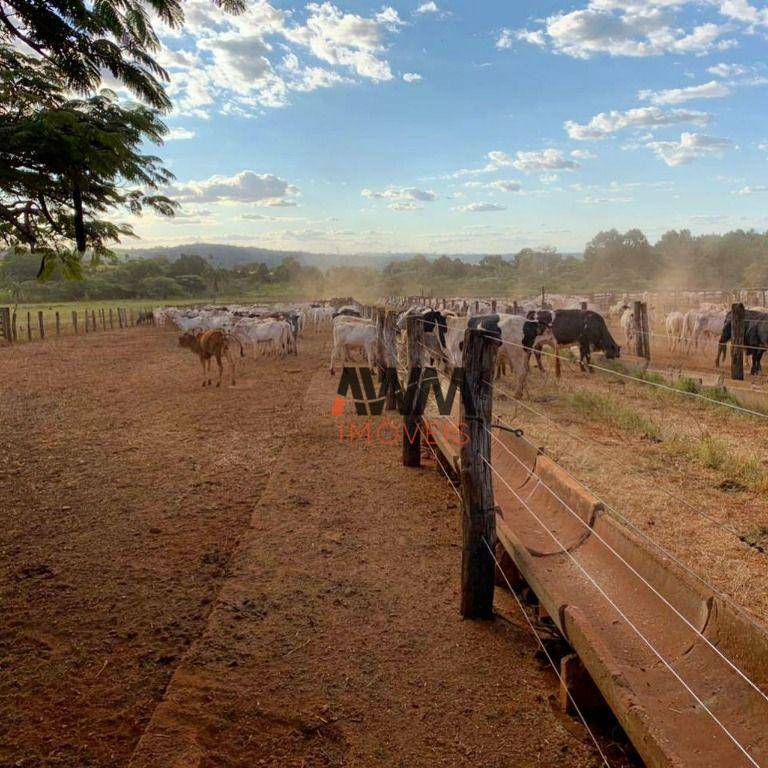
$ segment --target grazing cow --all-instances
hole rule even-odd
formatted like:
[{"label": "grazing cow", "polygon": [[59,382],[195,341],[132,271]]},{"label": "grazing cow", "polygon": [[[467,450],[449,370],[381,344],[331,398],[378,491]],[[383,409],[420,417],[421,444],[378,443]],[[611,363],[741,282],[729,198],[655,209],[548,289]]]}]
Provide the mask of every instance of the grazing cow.
[{"label": "grazing cow", "polygon": [[[762,356],[768,348],[768,312],[756,310],[745,310],[745,338],[744,345],[746,354],[752,357],[752,362],[750,374],[754,376],[760,373]],[[732,313],[728,311],[719,341],[715,365],[719,368],[721,360],[725,360],[726,352],[726,345],[732,341]]]},{"label": "grazing cow", "polygon": [[339,357],[348,355],[351,350],[360,349],[364,352],[370,368],[374,367],[376,359],[376,351],[378,339],[378,330],[375,324],[369,321],[353,317],[340,316],[334,320],[333,331],[333,348],[330,363],[330,372],[332,376],[335,372],[335,360]]},{"label": "grazing cow", "polygon": [[185,333],[179,337],[179,345],[190,350],[199,356],[204,373],[203,386],[211,386],[212,382],[210,373],[211,361],[215,356],[219,371],[219,379],[216,386],[220,387],[223,374],[222,358],[226,357],[230,364],[232,380],[232,385],[235,385],[235,361],[229,348],[230,340],[234,339],[240,346],[240,355],[244,358],[244,350],[238,339],[222,329],[214,329],[199,333]]},{"label": "grazing cow", "polygon": [[[592,351],[596,350],[603,351],[607,359],[614,359],[620,357],[620,348],[613,338],[602,316],[598,313],[591,310],[582,310],[567,309],[563,310],[541,310],[535,313],[535,318],[551,327],[552,335],[552,345],[557,356],[559,347],[578,344],[580,353],[580,365],[582,370],[594,371],[590,368]],[[537,366],[542,370],[541,355],[541,344],[537,344],[535,350]]]},{"label": "grazing cow", "polygon": [[674,351],[677,347],[682,347],[684,335],[685,319],[683,314],[678,311],[670,312],[665,321],[668,351]]}]

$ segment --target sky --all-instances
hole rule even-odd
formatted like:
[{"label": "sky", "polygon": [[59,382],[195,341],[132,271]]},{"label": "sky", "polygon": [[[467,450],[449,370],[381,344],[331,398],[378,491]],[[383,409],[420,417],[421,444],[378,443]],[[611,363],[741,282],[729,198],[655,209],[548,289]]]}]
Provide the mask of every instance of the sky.
[{"label": "sky", "polygon": [[185,25],[175,31],[158,26],[163,46],[158,57],[170,74],[169,92],[175,107],[165,118],[170,130],[164,146],[153,148],[177,178],[167,192],[183,206],[173,221],[150,215],[131,220],[140,239],[125,244],[142,247],[203,241],[324,252],[513,253],[524,247],[550,246],[576,253],[601,229],[640,227],[652,241],[672,227],[700,233],[768,227],[768,4],[751,0],[431,0],[298,2],[247,0],[246,14],[230,17],[209,0],[187,0]]}]

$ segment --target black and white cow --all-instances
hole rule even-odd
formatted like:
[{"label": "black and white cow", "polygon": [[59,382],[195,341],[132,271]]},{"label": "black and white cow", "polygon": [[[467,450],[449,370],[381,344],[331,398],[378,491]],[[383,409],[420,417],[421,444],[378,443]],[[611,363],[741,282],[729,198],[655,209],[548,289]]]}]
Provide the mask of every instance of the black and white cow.
[{"label": "black and white cow", "polygon": [[[563,310],[540,310],[528,314],[529,319],[536,319],[550,325],[555,342],[555,355],[559,347],[578,344],[580,352],[580,363],[582,370],[594,371],[590,368],[592,351],[603,351],[607,359],[615,359],[620,357],[620,347],[613,338],[602,316],[596,312],[589,310],[567,309]],[[541,344],[537,344],[535,355],[538,367],[542,370],[541,357]]]}]

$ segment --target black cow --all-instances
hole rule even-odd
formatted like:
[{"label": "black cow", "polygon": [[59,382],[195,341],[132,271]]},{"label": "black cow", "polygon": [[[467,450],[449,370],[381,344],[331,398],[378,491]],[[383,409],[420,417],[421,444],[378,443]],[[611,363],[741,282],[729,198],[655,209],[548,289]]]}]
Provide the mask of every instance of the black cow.
[{"label": "black cow", "polygon": [[[607,359],[615,359],[620,357],[620,347],[613,338],[602,316],[591,310],[573,309],[569,310],[540,310],[528,313],[527,317],[550,325],[558,347],[578,344],[580,349],[580,363],[582,370],[591,370],[591,351],[596,350],[603,351]],[[540,346],[535,352],[538,368],[543,371]]]},{"label": "black cow", "polygon": [[[761,364],[762,356],[768,348],[768,312],[763,312],[756,310],[745,310],[745,338],[744,345],[746,354],[752,358],[750,375],[755,376],[761,372]],[[718,351],[715,363],[716,367],[720,367],[720,362],[726,358],[726,345],[732,341],[732,312],[728,311],[719,342]]]}]

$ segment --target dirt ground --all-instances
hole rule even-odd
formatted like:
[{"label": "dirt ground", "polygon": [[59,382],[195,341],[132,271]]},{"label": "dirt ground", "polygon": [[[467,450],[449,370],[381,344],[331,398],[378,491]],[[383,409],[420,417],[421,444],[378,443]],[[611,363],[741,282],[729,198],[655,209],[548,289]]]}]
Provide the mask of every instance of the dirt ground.
[{"label": "dirt ground", "polygon": [[485,623],[463,622],[458,615],[459,521],[453,492],[435,469],[404,470],[397,448],[357,442],[341,446],[330,410],[334,384],[324,369],[323,338],[306,341],[297,359],[245,361],[236,388],[201,389],[197,361],[177,346],[174,334],[152,329],[132,330],[49,341],[0,350],[0,494],[4,524],[0,530],[0,766],[85,768],[306,766],[592,766],[600,764],[582,729],[553,709],[553,677],[535,657],[536,644],[520,615]]}]

